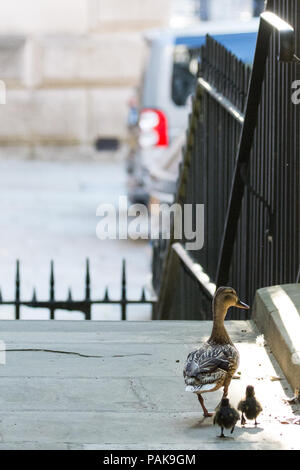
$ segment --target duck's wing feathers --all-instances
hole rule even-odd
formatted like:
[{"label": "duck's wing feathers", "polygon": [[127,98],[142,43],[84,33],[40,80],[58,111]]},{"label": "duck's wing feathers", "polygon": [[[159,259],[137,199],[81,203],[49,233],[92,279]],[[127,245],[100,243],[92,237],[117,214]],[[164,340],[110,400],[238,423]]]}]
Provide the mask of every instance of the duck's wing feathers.
[{"label": "duck's wing feathers", "polygon": [[215,347],[201,348],[189,354],[186,362],[184,371],[186,375],[191,376],[196,376],[200,374],[213,372],[218,369],[228,372],[230,365],[231,361],[230,355],[226,351],[223,345],[219,347]]},{"label": "duck's wing feathers", "polygon": [[184,369],[184,377],[187,386],[202,386],[211,384],[215,384],[223,379],[231,369],[234,355],[231,344],[225,347],[222,345],[211,347],[209,346],[201,348],[193,352],[188,357]]}]

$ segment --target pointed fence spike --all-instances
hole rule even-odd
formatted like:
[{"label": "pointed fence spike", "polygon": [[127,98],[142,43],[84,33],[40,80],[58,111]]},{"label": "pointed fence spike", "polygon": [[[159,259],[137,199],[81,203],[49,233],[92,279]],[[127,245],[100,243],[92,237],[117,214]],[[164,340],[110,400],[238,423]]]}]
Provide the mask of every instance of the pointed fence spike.
[{"label": "pointed fence spike", "polygon": [[20,319],[20,262],[18,259],[16,262],[16,271],[15,290],[15,319],[18,320]]},{"label": "pointed fence spike", "polygon": [[90,283],[91,279],[90,272],[90,261],[88,258],[86,261],[86,275],[85,288],[86,300],[90,300],[91,292]]},{"label": "pointed fence spike", "polygon": [[15,284],[15,288],[16,300],[18,300],[20,296],[20,262],[18,259],[16,262],[16,273]]},{"label": "pointed fence spike", "polygon": [[122,321],[126,321],[127,317],[127,288],[126,269],[126,261],[124,258],[122,265],[122,289],[121,308],[121,317]]},{"label": "pointed fence spike", "polygon": [[86,278],[87,282],[90,282],[90,261],[88,257],[86,260]]},{"label": "pointed fence spike", "polygon": [[108,302],[107,303],[110,301],[109,296],[109,291],[108,287],[106,287],[105,292],[104,298],[104,302]]},{"label": "pointed fence spike", "polygon": [[54,300],[55,296],[55,283],[54,266],[54,262],[52,259],[50,266],[50,300]]},{"label": "pointed fence spike", "polygon": [[126,266],[126,260],[124,259],[122,263],[122,300],[125,301],[127,296],[127,283]]},{"label": "pointed fence spike", "polygon": [[50,320],[54,320],[55,318],[55,305],[54,307],[55,299],[55,283],[54,266],[54,262],[52,259],[50,267],[50,303],[52,304],[49,309],[50,313]]},{"label": "pointed fence spike", "polygon": [[32,303],[36,303],[37,301],[37,299],[36,288],[33,289]]},{"label": "pointed fence spike", "polygon": [[54,283],[55,279],[54,278],[54,262],[55,261],[51,260],[50,267],[50,277],[51,283]]},{"label": "pointed fence spike", "polygon": [[4,302],[3,301],[2,292],[0,288],[0,303]]},{"label": "pointed fence spike", "polygon": [[124,259],[122,263],[122,285],[125,286],[126,286],[127,281],[126,276],[126,260]]},{"label": "pointed fence spike", "polygon": [[145,302],[146,300],[146,296],[145,287],[143,287],[142,291],[141,302]]},{"label": "pointed fence spike", "polygon": [[18,259],[16,262],[16,281],[18,281],[19,283],[20,279],[20,262]]},{"label": "pointed fence spike", "polygon": [[71,287],[70,289],[69,287],[68,291],[68,295],[67,300],[68,302],[72,302],[73,300]]},{"label": "pointed fence spike", "polygon": [[15,281],[16,291],[16,299],[19,298],[20,290],[20,262],[18,259],[16,262],[16,277]]}]

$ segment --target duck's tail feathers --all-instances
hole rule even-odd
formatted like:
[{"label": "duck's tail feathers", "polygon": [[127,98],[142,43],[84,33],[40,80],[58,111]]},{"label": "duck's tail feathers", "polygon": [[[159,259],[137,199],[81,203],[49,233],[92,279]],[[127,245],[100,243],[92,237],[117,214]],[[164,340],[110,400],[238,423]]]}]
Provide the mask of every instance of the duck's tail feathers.
[{"label": "duck's tail feathers", "polygon": [[200,393],[207,392],[214,390],[214,389],[216,385],[214,384],[204,384],[202,385],[196,385],[194,386],[190,385],[186,386],[186,392],[196,393]]}]

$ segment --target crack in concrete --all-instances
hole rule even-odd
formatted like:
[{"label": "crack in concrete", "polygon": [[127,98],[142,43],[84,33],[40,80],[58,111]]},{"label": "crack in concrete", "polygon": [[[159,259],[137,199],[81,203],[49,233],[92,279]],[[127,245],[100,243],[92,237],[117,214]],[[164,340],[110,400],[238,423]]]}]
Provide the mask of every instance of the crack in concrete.
[{"label": "crack in concrete", "polygon": [[68,351],[63,351],[47,349],[6,349],[6,352],[41,352],[57,354],[74,355],[79,357],[88,358],[123,358],[127,357],[146,356],[151,356],[151,354],[142,353],[138,354],[118,355],[109,356],[95,355],[88,355],[76,352]]},{"label": "crack in concrete", "polygon": [[130,388],[134,394],[137,398],[141,406],[145,409],[157,410],[157,405],[151,401],[149,396],[147,392],[140,379],[138,378],[131,378],[129,382],[130,384]]}]

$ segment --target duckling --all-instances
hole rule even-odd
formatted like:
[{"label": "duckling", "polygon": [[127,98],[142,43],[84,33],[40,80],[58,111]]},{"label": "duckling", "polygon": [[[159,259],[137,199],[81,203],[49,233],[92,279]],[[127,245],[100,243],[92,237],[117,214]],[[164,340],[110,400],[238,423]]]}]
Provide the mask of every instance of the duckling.
[{"label": "duckling", "polygon": [[242,412],[241,423],[243,425],[247,424],[244,415],[245,414],[248,419],[251,420],[255,420],[255,425],[256,427],[258,423],[257,423],[256,419],[261,412],[262,410],[262,406],[257,400],[255,396],[255,391],[253,386],[249,385],[246,389],[246,395],[245,399],[240,401],[238,405],[238,410]]},{"label": "duckling", "polygon": [[186,386],[186,391],[191,392],[196,394],[203,411],[205,418],[213,415],[206,410],[202,393],[213,392],[224,386],[223,399],[228,396],[228,389],[232,378],[239,365],[239,353],[233,344],[224,326],[224,322],[228,309],[233,306],[243,309],[249,309],[249,306],[240,301],[235,290],[230,287],[222,287],[217,290],[213,300],[213,327],[211,335],[208,341],[200,346],[200,348],[190,353],[185,364],[183,373]]},{"label": "duckling", "polygon": [[219,407],[215,414],[213,424],[221,426],[221,433],[220,438],[225,438],[224,432],[224,428],[227,429],[231,429],[231,434],[233,433],[236,424],[240,417],[238,411],[230,405],[228,398],[223,398]]}]

